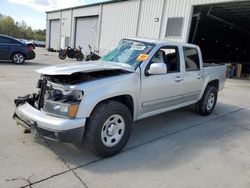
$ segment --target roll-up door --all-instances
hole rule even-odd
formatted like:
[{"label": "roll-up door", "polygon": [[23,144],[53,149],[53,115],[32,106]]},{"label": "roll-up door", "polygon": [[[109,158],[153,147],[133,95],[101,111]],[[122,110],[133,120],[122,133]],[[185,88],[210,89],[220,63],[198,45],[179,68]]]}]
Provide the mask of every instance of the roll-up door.
[{"label": "roll-up door", "polygon": [[54,49],[55,50],[59,50],[60,48],[60,20],[58,19],[56,20],[51,20],[50,23],[50,38],[49,38],[50,40],[49,47]]},{"label": "roll-up door", "polygon": [[75,47],[81,46],[84,54],[88,54],[89,53],[89,49],[88,45],[92,45],[90,46],[94,49],[97,49],[96,42],[97,44],[97,39],[98,21],[98,16],[93,16],[95,17],[87,17],[77,18],[76,21],[75,43]]}]

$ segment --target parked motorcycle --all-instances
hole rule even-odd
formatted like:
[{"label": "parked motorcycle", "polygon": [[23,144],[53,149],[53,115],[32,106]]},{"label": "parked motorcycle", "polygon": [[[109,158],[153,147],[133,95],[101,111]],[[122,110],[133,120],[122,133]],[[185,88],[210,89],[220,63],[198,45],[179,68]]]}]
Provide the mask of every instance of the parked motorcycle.
[{"label": "parked motorcycle", "polygon": [[82,61],[84,58],[84,56],[82,52],[82,48],[80,46],[77,48],[72,48],[68,46],[66,49],[61,49],[59,52],[59,57],[62,61],[63,60],[67,57],[70,58],[76,58],[78,62],[79,61]]},{"label": "parked motorcycle", "polygon": [[92,61],[100,59],[101,57],[98,55],[99,51],[95,50],[93,51],[91,46],[89,45],[90,54],[87,55],[85,61]]}]

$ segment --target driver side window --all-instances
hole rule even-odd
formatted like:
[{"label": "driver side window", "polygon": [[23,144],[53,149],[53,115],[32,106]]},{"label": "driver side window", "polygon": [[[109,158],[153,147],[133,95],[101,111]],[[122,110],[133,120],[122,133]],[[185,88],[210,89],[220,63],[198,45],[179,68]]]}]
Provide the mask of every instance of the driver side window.
[{"label": "driver side window", "polygon": [[155,54],[151,60],[151,63],[165,63],[167,67],[167,73],[171,73],[180,72],[180,66],[179,57],[178,48],[174,46],[167,46],[160,48]]}]

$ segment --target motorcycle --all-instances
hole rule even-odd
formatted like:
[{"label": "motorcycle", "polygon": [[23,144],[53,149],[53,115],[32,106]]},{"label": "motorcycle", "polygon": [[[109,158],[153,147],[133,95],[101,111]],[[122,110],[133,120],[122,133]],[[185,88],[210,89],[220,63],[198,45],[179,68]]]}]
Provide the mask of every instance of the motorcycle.
[{"label": "motorcycle", "polygon": [[92,51],[92,47],[89,45],[90,54],[86,56],[85,62],[86,61],[92,61],[97,60],[101,58],[97,53],[98,53],[100,52],[96,50]]},{"label": "motorcycle", "polygon": [[61,49],[59,52],[59,57],[62,61],[63,60],[67,57],[70,58],[76,58],[77,61],[82,61],[84,58],[84,56],[82,52],[82,48],[80,46],[77,48],[72,48],[68,46],[66,49]]}]

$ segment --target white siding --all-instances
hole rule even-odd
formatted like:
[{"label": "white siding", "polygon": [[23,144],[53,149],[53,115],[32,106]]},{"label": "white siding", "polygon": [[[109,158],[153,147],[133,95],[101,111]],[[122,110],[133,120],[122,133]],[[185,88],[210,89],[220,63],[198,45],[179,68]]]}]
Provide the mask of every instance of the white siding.
[{"label": "white siding", "polygon": [[[151,0],[142,0],[141,2],[140,11],[140,15],[138,27],[138,31],[137,36],[140,37],[153,38],[157,38],[159,37],[161,24],[162,14],[163,10],[164,0],[159,0],[155,1]],[[157,22],[154,20],[158,18],[160,20]]]},{"label": "white siding", "polygon": [[[205,4],[203,5],[209,4],[216,3],[235,2],[239,0],[166,0],[163,15],[162,26],[160,38],[163,39],[165,38],[171,40],[181,41],[185,41],[185,43],[188,39],[190,26],[192,17],[193,7],[195,5],[200,5]],[[182,31],[182,36],[180,37],[165,37],[166,30],[167,24],[167,19],[170,17],[184,17],[184,21]]]},{"label": "white siding", "polygon": [[[99,16],[96,47],[102,52],[104,52],[113,48],[121,38],[128,37],[139,37],[167,39],[181,41],[187,41],[188,39],[193,10],[193,6],[198,5],[217,3],[221,3],[243,1],[241,0],[129,0],[131,1],[120,2],[79,8],[74,8],[72,10],[66,10],[51,12],[47,13],[47,31],[50,30],[50,20],[55,19],[61,19],[60,27],[61,25],[60,35],[61,37],[70,35],[71,41],[71,45],[74,46],[75,36],[75,26],[77,17]],[[172,17],[182,17],[184,18],[181,36],[179,37],[171,37],[165,36],[166,32],[168,18]],[[159,22],[155,22],[155,18],[159,18]],[[46,37],[47,41],[51,37]]]},{"label": "white siding", "polygon": [[49,48],[50,44],[50,37],[51,39],[50,34],[50,30],[51,30],[50,26],[50,22],[51,20],[60,19],[61,15],[61,11],[59,11],[55,12],[47,13],[46,24],[46,48]]},{"label": "white siding", "polygon": [[64,10],[63,12],[62,10],[61,17],[61,37],[70,37],[71,33],[71,10]]},{"label": "white siding", "polygon": [[121,38],[128,37],[135,37],[137,28],[138,21],[139,1],[137,0],[133,0],[129,1],[109,4],[107,4],[103,5],[102,16],[101,30],[100,43],[100,52],[104,52],[113,48]]},{"label": "white siding", "polygon": [[73,10],[73,17],[78,17],[91,16],[95,16],[99,14],[99,12],[100,6],[92,6],[94,7],[90,7],[78,8]]},{"label": "white siding", "polygon": [[61,15],[61,11],[55,11],[57,12],[52,12],[47,14],[47,16],[48,20],[59,19],[60,19]]}]

